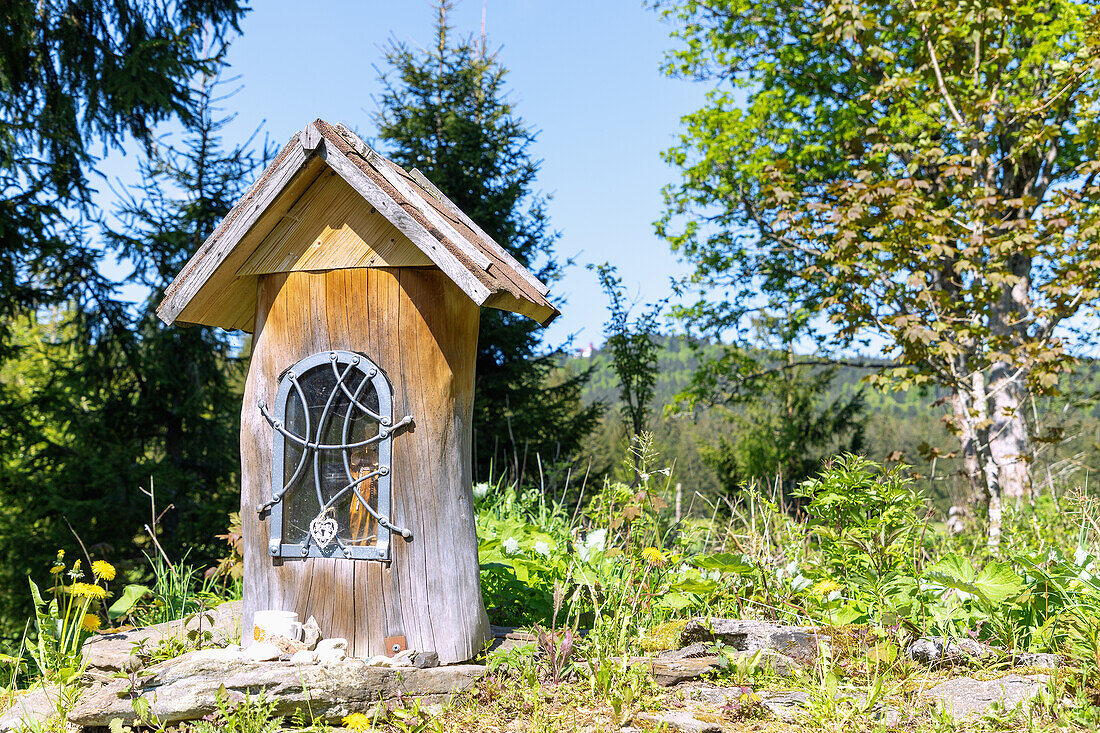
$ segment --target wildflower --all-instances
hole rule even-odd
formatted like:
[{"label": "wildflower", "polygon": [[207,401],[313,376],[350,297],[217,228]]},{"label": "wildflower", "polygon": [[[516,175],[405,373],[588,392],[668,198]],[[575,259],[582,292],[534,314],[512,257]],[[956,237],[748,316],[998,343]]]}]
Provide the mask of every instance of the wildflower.
[{"label": "wildflower", "polygon": [[519,549],[519,542],[513,537],[508,537],[503,542],[503,549],[505,553],[509,555],[516,554]]},{"label": "wildflower", "polygon": [[59,549],[57,552],[56,560],[60,562],[64,560],[65,553],[63,549]]},{"label": "wildflower", "polygon": [[100,618],[94,614],[85,614],[81,622],[81,628],[85,631],[92,632],[97,630],[100,628],[101,624]]},{"label": "wildflower", "polygon": [[92,571],[94,576],[105,581],[109,582],[114,580],[116,576],[116,570],[114,566],[107,562],[102,560],[97,560],[92,563]]},{"label": "wildflower", "polygon": [[352,713],[342,718],[342,724],[346,729],[355,733],[361,733],[370,730],[372,726],[371,718],[364,714],[360,713]]},{"label": "wildflower", "polygon": [[68,573],[71,579],[76,580],[83,577],[84,575],[80,568],[81,562],[78,558],[74,563],[71,570]]},{"label": "wildflower", "polygon": [[538,554],[544,556],[549,556],[551,548],[549,544],[544,541],[540,540],[535,543],[534,547],[534,551]]},{"label": "wildflower", "polygon": [[602,528],[588,533],[585,540],[585,547],[591,551],[603,551],[605,548],[607,530]]},{"label": "wildflower", "polygon": [[101,600],[106,597],[106,593],[105,589],[97,585],[80,582],[76,582],[71,586],[69,590],[72,595],[89,598],[97,600]]},{"label": "wildflower", "polygon": [[474,498],[479,499],[484,498],[488,494],[490,487],[487,482],[480,482],[473,485],[473,494]]},{"label": "wildflower", "polygon": [[834,592],[842,589],[842,586],[833,580],[822,580],[815,584],[809,591],[811,595],[824,599]]},{"label": "wildflower", "polygon": [[641,556],[644,561],[651,566],[656,567],[663,566],[665,559],[659,549],[651,546],[652,547],[647,547],[641,551]]},{"label": "wildflower", "polygon": [[64,564],[56,564],[49,570],[50,574],[55,575],[62,573],[65,569]]}]

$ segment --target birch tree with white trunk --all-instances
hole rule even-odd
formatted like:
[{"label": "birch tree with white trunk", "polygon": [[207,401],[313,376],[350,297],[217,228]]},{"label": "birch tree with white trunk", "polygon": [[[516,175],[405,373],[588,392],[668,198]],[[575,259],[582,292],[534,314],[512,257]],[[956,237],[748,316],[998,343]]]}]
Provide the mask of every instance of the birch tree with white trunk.
[{"label": "birch tree with white trunk", "polygon": [[1098,115],[1100,70],[1097,10],[1091,3],[1073,0],[967,2],[844,0],[666,0],[654,4],[672,26],[677,45],[668,57],[667,72],[713,84],[706,107],[684,118],[680,141],[666,156],[682,173],[682,180],[666,189],[667,210],[657,228],[695,269],[692,280],[706,295],[680,314],[706,333],[738,334],[763,296],[781,294],[826,316],[832,325],[820,334],[826,349],[884,344],[893,364],[872,377],[881,386],[941,385],[951,393],[950,427],[960,440],[960,455],[988,508],[989,546],[999,544],[1002,506],[1029,496],[1032,435],[1026,408],[1030,396],[1058,389],[1059,373],[1070,368],[1094,331],[1100,266]]}]

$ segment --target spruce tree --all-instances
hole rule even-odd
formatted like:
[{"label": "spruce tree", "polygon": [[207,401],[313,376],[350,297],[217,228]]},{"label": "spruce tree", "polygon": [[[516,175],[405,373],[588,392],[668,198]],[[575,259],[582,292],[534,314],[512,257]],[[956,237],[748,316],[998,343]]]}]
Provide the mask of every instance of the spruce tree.
[{"label": "spruce tree", "polygon": [[53,304],[88,304],[94,311],[112,297],[112,283],[99,274],[100,248],[81,226],[98,218],[91,179],[102,149],[121,149],[129,137],[150,145],[154,124],[173,118],[189,123],[196,111],[191,79],[219,68],[227,34],[235,30],[246,9],[240,0],[199,0],[181,3],[164,0],[47,0],[4,4],[4,35],[0,47],[0,354],[7,346],[13,316],[30,309]]},{"label": "spruce tree", "polygon": [[[156,144],[139,165],[141,184],[123,191],[114,221],[95,241],[134,266],[126,281],[143,287],[143,303],[128,305],[108,282],[109,298],[50,311],[25,313],[15,324],[19,357],[0,363],[0,374],[22,419],[0,432],[5,441],[5,460],[0,465],[3,494],[0,529],[0,586],[16,588],[28,571],[38,576],[58,547],[76,549],[69,525],[97,554],[128,566],[147,567],[140,550],[154,553],[142,526],[151,522],[149,498],[138,488],[156,488],[160,541],[176,559],[189,551],[187,562],[201,565],[220,551],[215,535],[239,504],[237,482],[241,365],[228,335],[215,329],[166,327],[154,314],[164,289],[244,191],[259,163],[247,144],[223,151],[218,134],[228,120],[216,118],[214,84],[203,83],[195,91],[196,108],[179,146]],[[26,614],[26,593],[12,593],[0,601],[0,636],[17,630],[13,624]]]},{"label": "spruce tree", "polygon": [[[554,253],[555,232],[551,230],[546,210],[546,198],[533,191],[540,164],[529,153],[536,136],[506,99],[506,70],[497,56],[488,52],[485,38],[452,40],[447,18],[451,2],[439,2],[435,46],[423,51],[395,41],[384,55],[388,70],[381,75],[384,88],[375,122],[390,157],[406,168],[418,168],[503,247],[547,284],[560,278],[562,268]],[[536,455],[544,466],[571,458],[594,427],[601,407],[580,405],[580,391],[588,374],[555,379],[557,354],[541,354],[540,326],[524,316],[488,308],[481,310],[474,415],[476,472],[481,478],[508,468],[512,473],[537,472]]]}]

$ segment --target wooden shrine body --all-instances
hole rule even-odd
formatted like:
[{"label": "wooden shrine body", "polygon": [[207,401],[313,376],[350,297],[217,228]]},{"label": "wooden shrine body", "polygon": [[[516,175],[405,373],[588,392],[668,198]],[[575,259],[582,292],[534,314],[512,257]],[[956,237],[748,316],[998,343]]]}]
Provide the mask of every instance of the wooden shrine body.
[{"label": "wooden shrine body", "polygon": [[[253,615],[260,610],[294,611],[302,623],[314,616],[324,638],[345,637],[351,656],[366,657],[407,649],[436,653],[443,664],[470,660],[486,646],[490,633],[481,593],[472,486],[472,409],[480,307],[489,306],[524,314],[545,325],[558,315],[544,286],[417,170],[408,172],[377,154],[346,128],[317,120],[295,135],[174,280],[157,312],[166,323],[190,323],[251,331],[254,337],[242,408],[241,443],[242,467],[241,514],[244,543],[244,644],[253,640]],[[326,504],[308,527],[320,548],[286,541],[284,515],[303,519],[281,496],[299,477],[284,478],[285,441],[300,440],[301,450],[343,451],[345,471],[352,444],[346,437],[335,446],[321,436],[323,416],[311,449],[308,435],[291,437],[289,412],[270,411],[291,392],[289,384],[276,395],[284,375],[295,385],[328,358],[370,365],[370,374],[391,392],[393,416],[374,415],[379,451],[371,475],[384,471],[371,496],[388,496],[389,516],[379,502],[370,521],[395,525],[382,552],[383,532],[375,531],[377,547],[367,550],[324,544],[313,523],[335,525]],[[361,514],[364,518],[372,502],[358,494]],[[344,528],[357,532],[355,516]],[[345,379],[337,374],[333,396]],[[310,410],[299,386],[302,409]],[[291,368],[306,363],[302,376]],[[355,543],[372,534],[350,536]]]},{"label": "wooden shrine body", "polygon": [[[385,639],[404,636],[408,649],[437,651],[442,663],[464,661],[478,654],[490,636],[481,596],[471,482],[471,419],[479,310],[441,271],[427,268],[364,268],[313,272],[278,273],[260,277],[253,348],[245,390],[241,435],[242,473],[242,520],[245,548],[244,616],[249,619],[257,609],[295,610],[303,621],[314,615],[325,637],[346,637],[352,656],[387,654]],[[304,357],[330,349],[363,353],[386,372],[392,383],[395,415],[413,415],[413,426],[394,437],[391,469],[394,521],[412,531],[412,540],[393,538],[391,563],[323,558],[270,558],[267,553],[268,526],[254,508],[271,496],[272,429],[254,406],[262,399],[272,404],[279,374]]]}]

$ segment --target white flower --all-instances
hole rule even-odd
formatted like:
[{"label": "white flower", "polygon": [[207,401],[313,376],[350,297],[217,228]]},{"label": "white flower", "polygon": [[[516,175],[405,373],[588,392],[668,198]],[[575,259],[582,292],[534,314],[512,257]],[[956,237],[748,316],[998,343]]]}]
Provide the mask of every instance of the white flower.
[{"label": "white flower", "polygon": [[487,482],[480,482],[473,485],[473,496],[478,499],[484,498],[488,494],[490,487]]},{"label": "white flower", "polygon": [[534,547],[534,551],[538,554],[544,556],[549,556],[551,548],[549,544],[544,541],[540,540],[535,543]]},{"label": "white flower", "polygon": [[589,533],[585,540],[585,545],[588,550],[593,551],[603,551],[605,548],[607,529],[599,529]]},{"label": "white flower", "polygon": [[519,542],[513,537],[507,537],[503,542],[503,549],[505,553],[509,555],[516,554],[519,549]]}]

